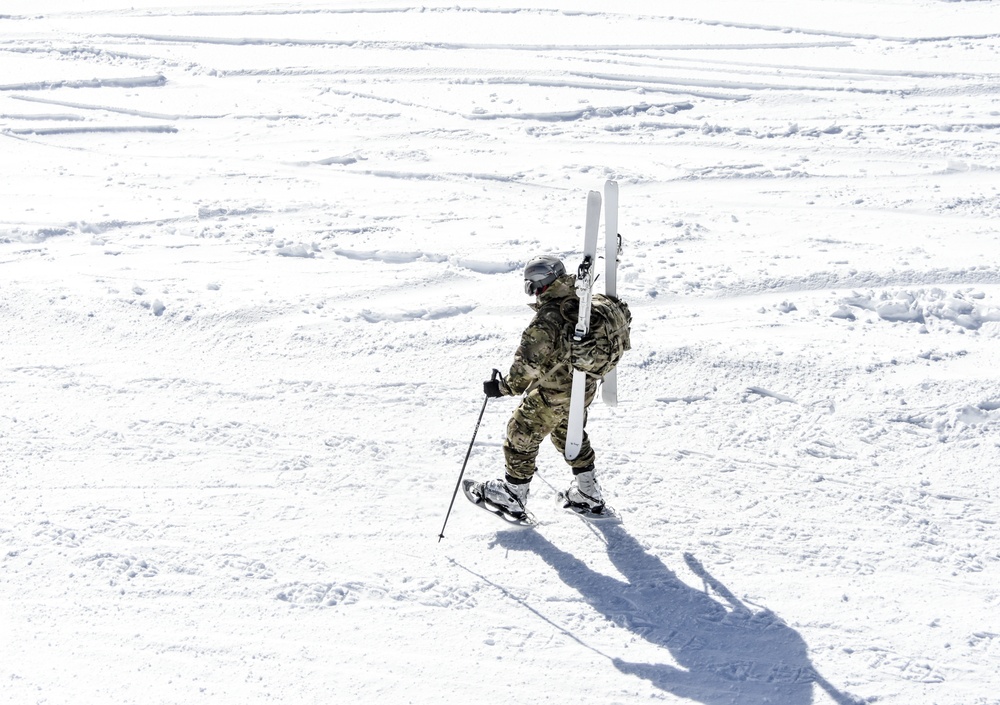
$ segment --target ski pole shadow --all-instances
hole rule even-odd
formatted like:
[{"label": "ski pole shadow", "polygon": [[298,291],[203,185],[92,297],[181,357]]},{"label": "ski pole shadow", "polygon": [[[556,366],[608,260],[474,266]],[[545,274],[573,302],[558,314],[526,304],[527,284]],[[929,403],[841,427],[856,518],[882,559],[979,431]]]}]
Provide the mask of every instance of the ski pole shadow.
[{"label": "ski pole shadow", "polygon": [[[671,663],[634,663],[613,657],[612,662],[620,672],[641,677],[663,691],[707,705],[811,705],[814,684],[823,689],[838,705],[860,705],[863,701],[840,691],[819,675],[811,664],[803,638],[771,611],[757,607],[750,609],[706,570],[692,554],[684,554],[687,565],[705,582],[706,591],[688,586],[658,558],[646,552],[621,524],[595,524],[606,540],[608,556],[626,581],[603,575],[569,553],[561,550],[537,532],[498,532],[497,543],[508,550],[530,550],[538,554],[568,586],[578,591],[586,602],[617,625],[668,651]],[[709,594],[708,589],[720,597],[721,601]]]}]

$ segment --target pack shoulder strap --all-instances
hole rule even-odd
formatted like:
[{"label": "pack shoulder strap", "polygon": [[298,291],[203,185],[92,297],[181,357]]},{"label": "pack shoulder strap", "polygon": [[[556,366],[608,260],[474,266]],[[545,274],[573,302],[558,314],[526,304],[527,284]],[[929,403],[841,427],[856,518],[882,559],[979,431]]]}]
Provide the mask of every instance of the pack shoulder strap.
[{"label": "pack shoulder strap", "polygon": [[551,378],[558,371],[566,365],[565,361],[558,363],[551,368],[543,375],[539,378],[531,383],[525,390],[524,395],[528,394],[538,387],[544,382]]}]

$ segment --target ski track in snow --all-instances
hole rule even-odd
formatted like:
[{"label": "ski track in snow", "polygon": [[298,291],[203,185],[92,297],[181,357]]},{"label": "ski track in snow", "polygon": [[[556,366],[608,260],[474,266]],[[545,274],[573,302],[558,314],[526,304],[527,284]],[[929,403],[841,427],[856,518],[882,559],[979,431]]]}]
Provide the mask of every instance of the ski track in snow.
[{"label": "ski track in snow", "polygon": [[[541,10],[498,1],[472,6],[192,5],[101,1],[83,10],[17,2],[0,16],[0,138],[6,208],[0,218],[0,563],[2,692],[12,702],[329,702],[469,703],[482,699],[484,678],[505,677],[518,699],[563,702],[569,673],[599,702],[999,705],[998,464],[1000,457],[1000,316],[997,63],[1000,17],[993,2],[865,4],[688,2],[609,11],[587,2],[557,2]],[[610,177],[621,183],[622,293],[634,311],[633,349],[621,364],[619,407],[593,406],[590,424],[605,490],[625,519],[621,526],[590,526],[552,506],[570,473],[545,445],[531,499],[540,528],[511,533],[457,500],[443,542],[435,543],[482,403],[480,381],[507,364],[530,312],[519,295],[522,263],[542,251],[577,260],[585,194]],[[489,402],[465,476],[497,476],[510,399]]]}]

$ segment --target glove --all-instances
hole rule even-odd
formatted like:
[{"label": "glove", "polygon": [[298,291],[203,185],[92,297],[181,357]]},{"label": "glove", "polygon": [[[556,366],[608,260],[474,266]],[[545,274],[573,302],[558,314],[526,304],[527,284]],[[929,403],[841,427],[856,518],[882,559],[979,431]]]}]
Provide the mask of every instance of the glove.
[{"label": "glove", "polygon": [[499,379],[495,378],[490,380],[484,381],[483,386],[485,395],[490,398],[497,398],[503,396],[503,392],[501,391]]}]

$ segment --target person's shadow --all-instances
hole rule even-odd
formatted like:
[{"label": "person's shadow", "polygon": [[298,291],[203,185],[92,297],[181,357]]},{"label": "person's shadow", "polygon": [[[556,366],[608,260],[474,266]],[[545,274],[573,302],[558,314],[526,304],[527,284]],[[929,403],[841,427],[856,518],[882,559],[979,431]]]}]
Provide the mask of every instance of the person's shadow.
[{"label": "person's shadow", "polygon": [[[558,548],[537,532],[498,532],[497,543],[508,550],[534,550],[566,584],[577,591],[594,609],[621,627],[670,652],[671,663],[635,663],[616,658],[611,660],[621,672],[641,677],[666,692],[708,705],[808,705],[813,702],[813,683],[823,688],[838,705],[858,705],[865,702],[839,691],[819,675],[811,664],[804,639],[771,611],[763,608],[750,609],[705,570],[693,555],[685,554],[686,565],[705,582],[705,590],[693,588],[680,580],[660,559],[646,552],[621,524],[597,523],[597,527],[606,540],[609,557],[626,582],[598,573],[574,556]],[[708,593],[709,588],[723,599],[722,603]]]}]

